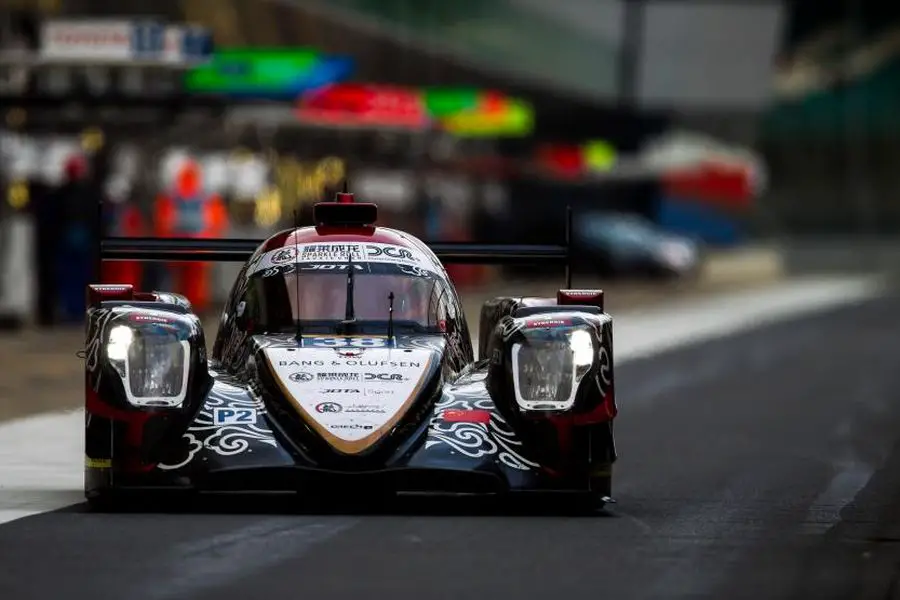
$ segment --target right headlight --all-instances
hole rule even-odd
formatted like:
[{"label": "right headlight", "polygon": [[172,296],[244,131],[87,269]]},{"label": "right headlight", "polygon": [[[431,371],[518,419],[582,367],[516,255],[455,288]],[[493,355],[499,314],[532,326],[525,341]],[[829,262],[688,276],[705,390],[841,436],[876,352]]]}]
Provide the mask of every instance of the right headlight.
[{"label": "right headlight", "polygon": [[190,363],[190,343],[181,336],[177,328],[167,328],[148,326],[132,327],[125,325],[117,325],[110,329],[106,349],[107,359],[123,380],[126,397],[131,404],[138,407],[180,407],[186,398]]},{"label": "right headlight", "polygon": [[525,343],[515,343],[511,350],[513,384],[517,402],[523,410],[538,411],[562,411],[571,409],[574,404],[579,385],[593,365],[596,351],[591,333],[582,329],[576,329],[566,333],[547,338],[537,337],[527,337]]}]

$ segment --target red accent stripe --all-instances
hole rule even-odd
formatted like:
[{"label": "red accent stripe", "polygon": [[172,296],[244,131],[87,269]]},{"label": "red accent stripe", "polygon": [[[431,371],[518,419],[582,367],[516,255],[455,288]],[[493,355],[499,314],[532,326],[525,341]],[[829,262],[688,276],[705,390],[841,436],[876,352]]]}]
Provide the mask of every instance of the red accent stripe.
[{"label": "red accent stripe", "polygon": [[491,419],[491,415],[490,411],[484,410],[466,410],[452,409],[441,412],[441,417],[443,421],[450,422],[483,423],[489,423]]},{"label": "red accent stripe", "polygon": [[141,463],[140,456],[143,440],[144,428],[147,422],[153,415],[147,412],[117,408],[109,405],[100,399],[99,394],[86,384],[85,389],[85,408],[88,413],[107,419],[126,423],[126,436],[124,442],[126,453],[124,457],[115,457],[119,468],[126,471],[137,471],[144,472],[155,468],[154,464],[148,465]]}]

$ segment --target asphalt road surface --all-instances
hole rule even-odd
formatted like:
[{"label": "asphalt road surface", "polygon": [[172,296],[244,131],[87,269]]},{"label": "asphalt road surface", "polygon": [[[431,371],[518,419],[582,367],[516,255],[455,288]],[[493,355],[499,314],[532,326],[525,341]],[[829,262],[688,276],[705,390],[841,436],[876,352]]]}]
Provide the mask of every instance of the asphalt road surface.
[{"label": "asphalt road surface", "polygon": [[511,513],[494,505],[411,501],[374,510],[288,511],[285,505],[251,506],[241,512],[223,503],[210,514],[88,514],[81,505],[0,525],[0,598],[9,600],[79,598],[128,600],[397,598],[473,600],[484,598],[556,599],[753,598],[890,598],[900,557],[900,453],[894,443],[900,440],[900,298],[883,298],[622,365],[617,372],[621,412],[617,427],[620,454],[615,491],[619,503],[604,516],[563,515],[520,507]]}]

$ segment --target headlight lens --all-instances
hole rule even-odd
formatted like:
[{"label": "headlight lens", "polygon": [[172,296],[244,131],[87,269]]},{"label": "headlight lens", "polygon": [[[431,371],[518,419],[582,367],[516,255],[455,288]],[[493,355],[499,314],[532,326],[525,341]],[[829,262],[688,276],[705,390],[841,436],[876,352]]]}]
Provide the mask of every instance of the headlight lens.
[{"label": "headlight lens", "polygon": [[178,331],[172,328],[148,326],[136,329],[126,326],[117,326],[110,330],[107,348],[107,358],[123,380],[127,398],[132,405],[143,407],[179,407],[186,397],[190,360],[190,346],[188,341],[179,339]]},{"label": "headlight lens", "polygon": [[595,349],[593,339],[588,331],[577,329],[563,336],[547,339],[531,338],[525,343],[514,344],[512,348],[512,364],[514,388],[517,402],[523,410],[543,410],[558,411],[572,409],[579,384],[589,371],[594,361]]}]

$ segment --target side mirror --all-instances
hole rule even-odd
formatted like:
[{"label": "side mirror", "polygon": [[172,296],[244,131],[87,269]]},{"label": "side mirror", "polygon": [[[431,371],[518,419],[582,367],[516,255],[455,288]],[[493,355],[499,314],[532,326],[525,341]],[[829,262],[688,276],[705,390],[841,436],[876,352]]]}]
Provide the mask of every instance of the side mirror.
[{"label": "side mirror", "polygon": [[557,295],[557,304],[561,306],[570,305],[579,305],[594,306],[598,308],[602,311],[604,310],[604,294],[603,290],[597,289],[559,289]]}]

